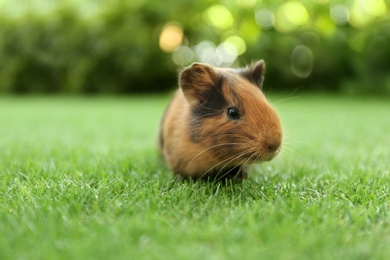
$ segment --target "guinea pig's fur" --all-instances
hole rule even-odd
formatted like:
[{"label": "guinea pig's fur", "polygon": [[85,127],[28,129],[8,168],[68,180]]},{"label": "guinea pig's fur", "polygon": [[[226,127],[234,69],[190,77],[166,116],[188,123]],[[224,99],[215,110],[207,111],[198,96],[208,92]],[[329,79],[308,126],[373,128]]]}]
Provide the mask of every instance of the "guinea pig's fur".
[{"label": "guinea pig's fur", "polygon": [[162,119],[160,131],[160,149],[167,164],[174,172],[186,177],[197,178],[213,178],[218,179],[235,177],[246,178],[246,166],[252,163],[268,161],[275,157],[280,151],[282,142],[282,128],[278,114],[268,102],[261,90],[265,68],[264,60],[261,60],[251,66],[240,69],[231,69],[217,68],[203,63],[195,63],[181,72],[179,79],[180,88],[176,92]]}]

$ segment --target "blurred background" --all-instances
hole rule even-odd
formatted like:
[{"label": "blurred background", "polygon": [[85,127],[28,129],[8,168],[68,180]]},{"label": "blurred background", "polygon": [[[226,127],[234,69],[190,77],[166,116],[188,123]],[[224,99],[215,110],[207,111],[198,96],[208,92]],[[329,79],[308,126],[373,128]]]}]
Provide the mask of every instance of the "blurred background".
[{"label": "blurred background", "polygon": [[301,1],[289,0],[197,0],[166,0],[162,1],[140,0],[61,0],[0,0],[0,93],[111,93],[160,92],[176,88],[177,74],[180,69],[196,61],[204,62],[223,67],[239,67],[263,58],[267,63],[266,90],[285,91],[296,90],[309,92],[324,91],[351,94],[390,95],[390,0],[348,0],[344,1],[320,0]]}]

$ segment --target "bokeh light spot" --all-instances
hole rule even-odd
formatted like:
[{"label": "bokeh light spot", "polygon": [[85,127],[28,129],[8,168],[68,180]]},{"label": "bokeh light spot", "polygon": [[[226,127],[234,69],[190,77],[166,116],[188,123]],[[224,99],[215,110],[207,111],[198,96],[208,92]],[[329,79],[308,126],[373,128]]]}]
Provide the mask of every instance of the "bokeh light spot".
[{"label": "bokeh light spot", "polygon": [[336,28],[336,26],[332,20],[329,17],[325,16],[319,16],[315,21],[315,26],[318,32],[322,35],[329,37],[333,34]]},{"label": "bokeh light spot", "polygon": [[240,37],[235,35],[236,36],[231,36],[227,38],[224,42],[233,46],[236,50],[237,55],[241,55],[241,54],[245,53],[246,49],[246,44],[244,40]]},{"label": "bokeh light spot", "polygon": [[311,50],[311,49],[304,45],[299,45],[294,48],[294,49],[292,53],[291,62],[291,68],[294,74],[299,77],[302,78],[306,78],[311,74],[313,66],[313,54]]},{"label": "bokeh light spot", "polygon": [[255,19],[257,23],[261,28],[268,29],[272,28],[274,25],[275,19],[274,15],[272,11],[266,8],[263,8],[255,12]]},{"label": "bokeh light spot", "polygon": [[361,0],[356,2],[360,2],[365,10],[369,15],[376,16],[382,16],[386,11],[386,5],[384,1],[382,0]]},{"label": "bokeh light spot", "polygon": [[330,7],[330,16],[331,18],[336,24],[343,25],[348,23],[350,18],[350,12],[347,6],[346,6],[342,4],[335,4]]},{"label": "bokeh light spot", "polygon": [[216,47],[212,42],[208,41],[202,41],[194,47],[196,55],[199,61],[210,64],[211,65],[217,65],[215,54],[215,51]]},{"label": "bokeh light spot", "polygon": [[224,30],[232,27],[234,23],[234,19],[232,15],[228,9],[225,6],[221,5],[213,5],[205,11],[205,16],[206,20],[212,24],[215,27],[219,29]]},{"label": "bokeh light spot", "polygon": [[237,55],[236,47],[231,44],[224,42],[217,47],[215,51],[216,62],[218,66],[229,66],[233,64],[236,59]]},{"label": "bokeh light spot", "polygon": [[262,31],[258,26],[258,25],[255,21],[251,20],[247,19],[249,20],[242,21],[240,25],[239,30],[240,34],[247,44],[255,44],[255,43],[260,36],[262,32]]},{"label": "bokeh light spot", "polygon": [[305,25],[309,19],[309,15],[306,9],[303,4],[297,1],[293,1],[282,4],[278,9],[276,15],[275,26],[276,29],[282,32],[286,32],[291,31],[295,29],[300,26]]},{"label": "bokeh light spot", "polygon": [[253,8],[256,4],[256,0],[236,0],[237,5],[241,7],[242,8],[248,9]]},{"label": "bokeh light spot", "polygon": [[160,35],[159,41],[159,45],[162,50],[166,52],[173,52],[176,48],[180,46],[183,40],[183,32],[182,28],[179,24],[175,23],[168,23],[163,29]]},{"label": "bokeh light spot", "polygon": [[296,25],[303,25],[307,23],[308,21],[309,16],[307,11],[303,4],[297,1],[291,1],[293,2],[288,2],[282,5],[282,9],[284,14],[290,22]]},{"label": "bokeh light spot", "polygon": [[184,66],[189,64],[193,61],[194,55],[192,49],[186,46],[181,46],[177,48],[176,48],[172,54],[172,59],[177,65]]},{"label": "bokeh light spot", "polygon": [[329,0],[313,0],[318,4],[324,5],[329,3]]},{"label": "bokeh light spot", "polygon": [[350,23],[355,27],[363,27],[376,18],[385,15],[387,10],[385,2],[382,0],[372,0],[368,1],[364,0],[356,0],[352,8],[351,13],[351,18]]}]

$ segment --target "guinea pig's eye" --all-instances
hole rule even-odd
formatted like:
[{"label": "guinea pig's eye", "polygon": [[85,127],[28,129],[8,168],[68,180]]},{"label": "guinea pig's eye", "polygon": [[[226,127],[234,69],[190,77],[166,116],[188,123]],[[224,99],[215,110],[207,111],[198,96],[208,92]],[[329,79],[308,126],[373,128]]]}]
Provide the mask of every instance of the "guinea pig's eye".
[{"label": "guinea pig's eye", "polygon": [[227,114],[230,119],[236,120],[240,119],[241,116],[238,109],[234,107],[231,107],[227,109]]}]

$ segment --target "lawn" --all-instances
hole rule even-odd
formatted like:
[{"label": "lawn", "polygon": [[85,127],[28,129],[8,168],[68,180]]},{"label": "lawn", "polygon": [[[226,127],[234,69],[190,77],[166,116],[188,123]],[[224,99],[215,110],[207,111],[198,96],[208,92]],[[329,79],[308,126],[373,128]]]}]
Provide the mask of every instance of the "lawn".
[{"label": "lawn", "polygon": [[254,166],[247,180],[241,183],[215,183],[184,181],[173,176],[160,160],[155,149],[159,119],[168,101],[168,96],[106,97],[1,97],[0,103],[0,259],[292,259],[390,259],[390,101],[384,98],[354,98],[320,95],[280,95],[270,97],[280,113],[286,134],[284,152],[274,161]]}]

